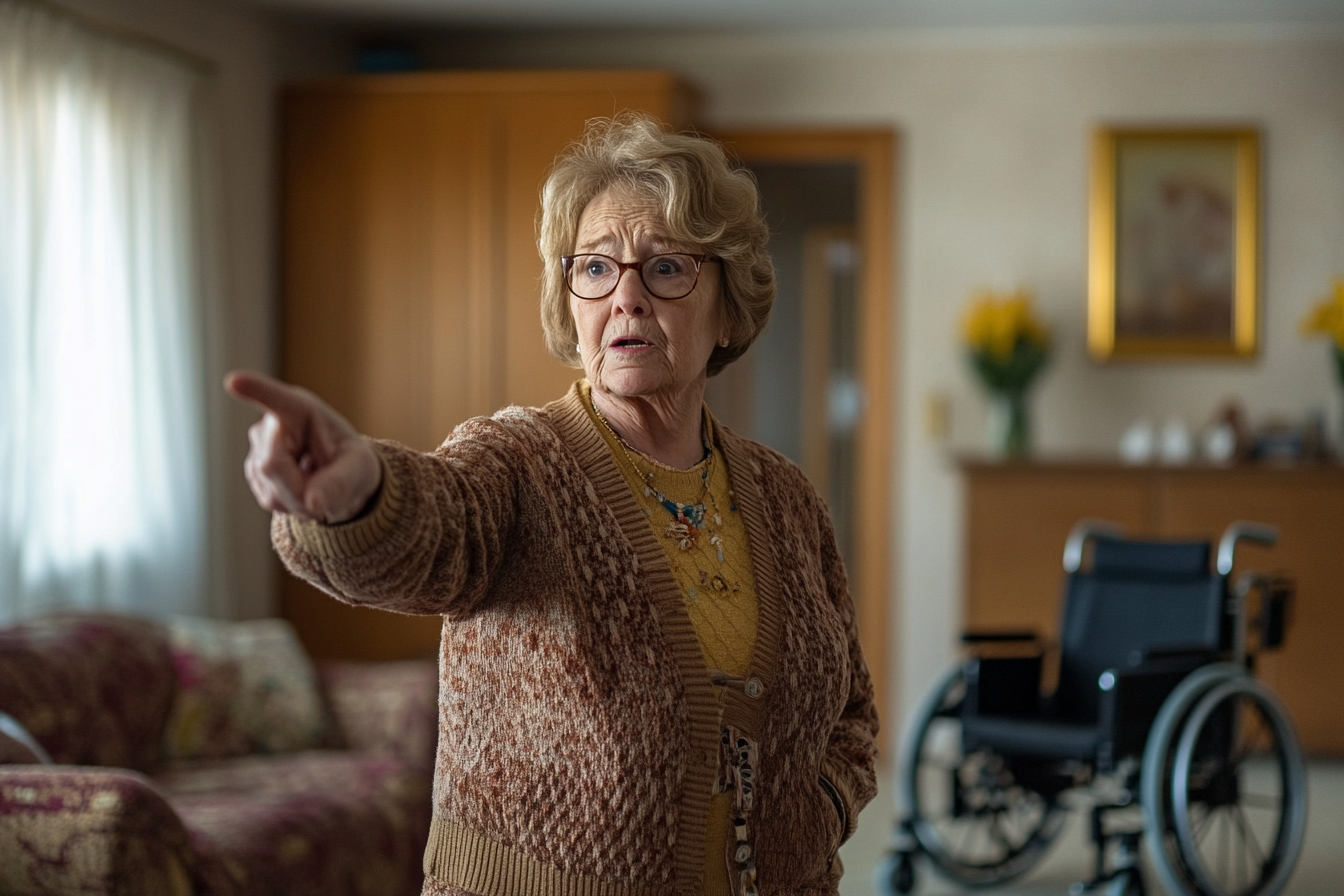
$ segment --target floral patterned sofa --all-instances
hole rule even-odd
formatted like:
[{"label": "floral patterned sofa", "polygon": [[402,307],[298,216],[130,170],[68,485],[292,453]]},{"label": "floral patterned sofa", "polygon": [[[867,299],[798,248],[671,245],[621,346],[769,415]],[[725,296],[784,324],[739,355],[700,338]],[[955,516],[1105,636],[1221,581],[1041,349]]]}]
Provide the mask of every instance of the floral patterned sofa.
[{"label": "floral patterned sofa", "polygon": [[414,896],[422,886],[421,859],[429,827],[438,677],[434,661],[311,664],[288,625],[279,619],[234,623],[188,618],[157,620],[111,614],[61,614],[0,629],[0,893],[15,896],[34,894],[197,894],[201,896],[302,896]]}]

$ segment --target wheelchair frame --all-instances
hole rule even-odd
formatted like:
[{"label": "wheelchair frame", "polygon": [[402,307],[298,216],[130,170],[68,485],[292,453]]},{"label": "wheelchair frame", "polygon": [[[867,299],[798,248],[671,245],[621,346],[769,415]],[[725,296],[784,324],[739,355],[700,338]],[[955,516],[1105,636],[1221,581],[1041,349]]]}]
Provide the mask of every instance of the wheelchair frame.
[{"label": "wheelchair frame", "polygon": [[[891,851],[875,877],[879,893],[910,893],[915,883],[915,858],[922,855],[944,876],[969,887],[999,886],[1026,873],[1046,855],[1065,822],[1064,797],[1085,791],[1092,797],[1090,832],[1096,852],[1092,879],[1071,886],[1071,896],[1100,891],[1107,896],[1145,896],[1146,885],[1139,858],[1140,841],[1169,896],[1275,896],[1285,888],[1302,847],[1306,815],[1305,767],[1291,721],[1274,693],[1253,678],[1252,629],[1260,651],[1281,645],[1293,586],[1286,579],[1247,572],[1229,587],[1238,541],[1274,545],[1278,531],[1261,523],[1237,522],[1228,527],[1219,543],[1214,566],[1231,639],[1222,655],[1176,649],[1145,658],[1138,669],[1107,668],[1097,680],[1099,745],[1093,756],[1066,759],[1028,754],[968,738],[963,722],[985,705],[1005,715],[1031,716],[1022,698],[1026,680],[1038,691],[1043,652],[1034,634],[1018,632],[967,634],[966,645],[1031,645],[1034,655],[990,659],[978,654],[946,671],[915,712],[902,746],[899,794],[902,810]],[[1066,575],[1080,574],[1089,542],[1124,537],[1118,525],[1085,519],[1072,529],[1063,551]],[[1259,592],[1260,618],[1249,617],[1250,596]]]}]

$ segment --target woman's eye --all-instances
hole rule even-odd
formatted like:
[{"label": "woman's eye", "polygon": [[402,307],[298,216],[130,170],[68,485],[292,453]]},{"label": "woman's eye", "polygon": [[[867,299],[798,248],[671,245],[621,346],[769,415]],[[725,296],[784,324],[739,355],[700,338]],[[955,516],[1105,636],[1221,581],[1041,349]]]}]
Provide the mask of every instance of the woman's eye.
[{"label": "woman's eye", "polygon": [[674,276],[681,273],[683,269],[683,265],[679,259],[671,256],[654,257],[650,262],[653,273],[659,276]]},{"label": "woman's eye", "polygon": [[603,259],[597,258],[590,258],[584,266],[584,270],[587,275],[594,278],[605,276],[610,271],[610,266]]}]

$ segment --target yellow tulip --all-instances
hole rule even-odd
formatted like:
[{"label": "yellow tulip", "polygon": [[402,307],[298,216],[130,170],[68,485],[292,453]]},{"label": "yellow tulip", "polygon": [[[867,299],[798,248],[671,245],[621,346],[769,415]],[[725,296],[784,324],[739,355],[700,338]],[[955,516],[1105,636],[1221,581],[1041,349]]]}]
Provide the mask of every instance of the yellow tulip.
[{"label": "yellow tulip", "polygon": [[1333,282],[1333,295],[1323,297],[1301,322],[1300,330],[1303,335],[1312,336],[1325,336],[1333,339],[1336,346],[1344,351],[1344,277],[1336,277]]},{"label": "yellow tulip", "polygon": [[1011,358],[1019,341],[1024,340],[1040,348],[1049,344],[1049,330],[1033,313],[1030,293],[1024,290],[1006,294],[997,294],[987,289],[976,294],[962,321],[962,334],[969,348],[976,353],[986,353],[998,360],[1005,361]]}]

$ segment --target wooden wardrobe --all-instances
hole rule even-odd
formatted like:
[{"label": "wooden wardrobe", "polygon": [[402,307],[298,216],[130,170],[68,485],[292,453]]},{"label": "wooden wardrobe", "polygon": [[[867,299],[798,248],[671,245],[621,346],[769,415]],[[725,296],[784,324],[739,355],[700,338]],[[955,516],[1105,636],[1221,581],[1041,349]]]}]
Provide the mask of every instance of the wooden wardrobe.
[{"label": "wooden wardrobe", "polygon": [[[316,392],[366,434],[429,450],[441,443],[459,421],[512,404],[539,405],[560,396],[579,373],[550,359],[538,320],[541,264],[535,245],[540,186],[555,156],[579,135],[587,119],[640,109],[679,129],[691,123],[695,95],[670,73],[650,71],[424,73],[347,77],[295,84],[282,97],[283,280],[282,377]],[[408,617],[347,607],[286,574],[282,588],[282,609],[314,656],[388,660],[434,652],[438,642],[439,617]]]}]

